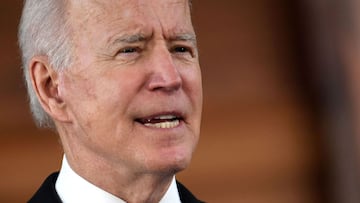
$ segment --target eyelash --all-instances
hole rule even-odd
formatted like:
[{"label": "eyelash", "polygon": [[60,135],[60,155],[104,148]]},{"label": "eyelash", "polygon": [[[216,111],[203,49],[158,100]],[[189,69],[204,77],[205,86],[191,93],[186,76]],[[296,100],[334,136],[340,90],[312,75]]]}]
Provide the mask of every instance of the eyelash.
[{"label": "eyelash", "polygon": [[175,46],[174,51],[179,52],[187,52],[190,50],[188,48],[184,47],[176,47]]},{"label": "eyelash", "polygon": [[176,47],[172,48],[171,52],[178,53],[178,54],[182,54],[189,53],[193,58],[193,52],[191,48],[184,46],[174,46]]},{"label": "eyelash", "polygon": [[128,54],[136,52],[140,52],[140,49],[135,47],[127,47],[125,48],[120,50],[118,53]]}]

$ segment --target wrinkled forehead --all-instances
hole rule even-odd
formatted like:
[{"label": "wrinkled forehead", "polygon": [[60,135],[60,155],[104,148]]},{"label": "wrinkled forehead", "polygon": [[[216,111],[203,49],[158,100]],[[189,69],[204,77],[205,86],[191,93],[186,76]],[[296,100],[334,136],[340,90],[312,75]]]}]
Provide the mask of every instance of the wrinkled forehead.
[{"label": "wrinkled forehead", "polygon": [[157,6],[166,6],[174,4],[179,4],[186,5],[190,6],[191,2],[190,0],[67,0],[67,2],[73,5],[87,5],[85,4],[92,5],[100,9],[112,8],[118,6],[118,5],[123,6],[128,6],[145,5],[149,4]]},{"label": "wrinkled forehead", "polygon": [[94,32],[100,32],[105,33],[102,35],[113,35],[122,32],[134,32],[147,33],[149,34],[153,32],[161,33],[165,36],[175,35],[173,33],[194,33],[194,32],[191,20],[189,0],[69,0],[68,9],[70,17],[70,21],[73,27],[74,33],[82,33],[84,36]]},{"label": "wrinkled forehead", "polygon": [[94,19],[102,17],[106,15],[121,15],[124,17],[133,17],[130,15],[145,15],[150,13],[146,11],[151,10],[156,13],[169,14],[175,14],[190,15],[190,4],[191,4],[189,0],[68,0],[68,14],[72,15],[81,16],[81,19]]}]

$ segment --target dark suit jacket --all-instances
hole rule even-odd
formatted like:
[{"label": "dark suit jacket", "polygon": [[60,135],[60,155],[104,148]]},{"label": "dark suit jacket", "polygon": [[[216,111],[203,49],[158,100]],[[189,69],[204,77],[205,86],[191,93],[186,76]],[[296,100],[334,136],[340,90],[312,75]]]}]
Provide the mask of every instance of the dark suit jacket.
[{"label": "dark suit jacket", "polygon": [[[53,173],[46,179],[39,189],[34,195],[28,202],[29,203],[61,203],[61,200],[56,191],[55,186],[56,181],[58,176],[58,173]],[[191,192],[184,187],[181,183],[177,182],[177,185],[179,193],[180,198],[183,203],[201,203]]]}]

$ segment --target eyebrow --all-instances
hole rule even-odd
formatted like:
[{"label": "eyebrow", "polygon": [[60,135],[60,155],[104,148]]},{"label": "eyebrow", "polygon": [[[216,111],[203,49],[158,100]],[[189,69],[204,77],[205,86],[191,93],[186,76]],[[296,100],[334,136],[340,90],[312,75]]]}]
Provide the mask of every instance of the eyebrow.
[{"label": "eyebrow", "polygon": [[[112,47],[115,45],[119,43],[126,43],[130,44],[140,42],[147,41],[152,37],[147,37],[142,34],[135,34],[131,35],[125,35],[115,39],[113,42],[111,42],[109,46]],[[194,34],[187,33],[183,33],[181,34],[177,34],[174,36],[169,38],[170,41],[184,41],[192,43],[194,47],[195,46],[196,48],[197,44],[196,35]]]},{"label": "eyebrow", "polygon": [[178,34],[173,37],[170,38],[170,41],[187,41],[191,42],[196,48],[197,44],[196,35],[194,34],[184,33],[182,34]]},{"label": "eyebrow", "polygon": [[144,41],[148,40],[147,39],[144,35],[140,34],[136,34],[132,35],[128,35],[122,36],[114,40],[111,44],[112,45],[122,42],[123,43],[134,43]]}]

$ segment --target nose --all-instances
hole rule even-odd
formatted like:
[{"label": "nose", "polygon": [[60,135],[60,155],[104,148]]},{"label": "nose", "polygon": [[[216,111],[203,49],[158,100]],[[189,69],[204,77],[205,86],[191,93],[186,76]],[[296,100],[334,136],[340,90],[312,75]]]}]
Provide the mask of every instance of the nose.
[{"label": "nose", "polygon": [[181,75],[178,68],[174,62],[174,60],[169,50],[164,48],[164,49],[158,51],[153,53],[150,65],[151,73],[147,86],[149,90],[154,91],[161,91],[170,92],[175,91],[181,88],[182,84],[182,80]]}]

